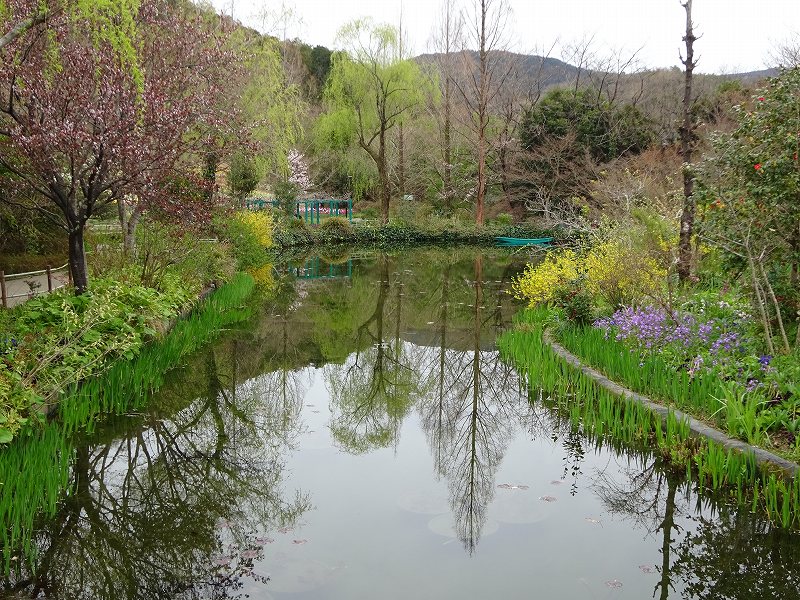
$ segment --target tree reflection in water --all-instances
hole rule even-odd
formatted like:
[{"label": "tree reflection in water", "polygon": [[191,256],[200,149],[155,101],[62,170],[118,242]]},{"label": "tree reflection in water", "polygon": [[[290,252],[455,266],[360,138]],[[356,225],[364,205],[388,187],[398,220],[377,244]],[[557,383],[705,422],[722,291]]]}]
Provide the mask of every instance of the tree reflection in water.
[{"label": "tree reflection in water", "polygon": [[[282,456],[292,428],[291,423],[276,440],[272,433],[275,420],[285,420],[283,407],[245,385],[236,385],[237,349],[235,341],[227,347],[208,350],[194,365],[193,381],[206,383],[202,394],[168,420],[152,412],[128,423],[122,432],[113,430],[114,440],[90,438],[75,448],[68,490],[55,517],[44,522],[35,539],[38,551],[33,570],[24,566],[2,584],[6,592],[51,598],[221,598],[234,596],[251,565],[255,537],[279,524],[292,524],[309,506],[306,498],[299,495],[287,501],[281,496]],[[174,388],[171,392],[181,396],[184,391]]]},{"label": "tree reflection in water", "polygon": [[640,455],[618,470],[623,476],[614,478],[605,471],[596,475],[594,488],[611,512],[629,519],[639,528],[660,540],[661,564],[656,567],[660,575],[652,596],[661,600],[673,597],[677,588],[683,598],[709,600],[748,600],[754,598],[784,600],[797,599],[800,586],[800,551],[795,534],[773,526],[761,516],[730,505],[725,500],[700,495],[692,483],[686,483],[684,470],[671,472],[661,459]]},{"label": "tree reflection in water", "polygon": [[[453,290],[450,268],[442,271],[439,314],[434,326],[438,332],[438,347],[419,349],[418,362],[425,388],[431,391],[418,404],[422,427],[426,434],[438,473],[447,479],[456,534],[469,553],[474,552],[486,519],[487,508],[493,497],[496,473],[509,442],[528,410],[516,372],[500,360],[498,353],[485,339],[493,339],[496,332],[491,329],[504,321],[497,305],[489,304],[485,288],[482,256],[474,258],[472,279],[462,284],[462,290]],[[468,317],[460,319],[461,328],[453,332],[448,331],[453,301],[451,295],[470,298],[466,305]]]}]

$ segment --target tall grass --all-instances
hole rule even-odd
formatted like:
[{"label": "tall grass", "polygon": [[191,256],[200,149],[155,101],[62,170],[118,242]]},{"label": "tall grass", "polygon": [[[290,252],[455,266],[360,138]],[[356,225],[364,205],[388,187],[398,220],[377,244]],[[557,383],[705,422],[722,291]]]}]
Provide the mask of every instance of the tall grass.
[{"label": "tall grass", "polygon": [[[567,416],[574,428],[591,437],[658,451],[671,465],[686,470],[687,478],[696,480],[700,488],[724,493],[739,501],[764,511],[772,521],[784,527],[800,527],[800,478],[786,479],[760,469],[752,454],[744,454],[727,449],[708,439],[692,437],[688,422],[670,413],[665,420],[639,403],[618,397],[556,355],[544,340],[544,311],[525,311],[518,316],[516,328],[502,335],[498,341],[502,358],[514,364],[531,388],[539,388],[561,413]],[[614,370],[608,373],[612,378],[632,367],[626,358],[620,358]],[[683,399],[688,402],[694,387],[676,384],[675,389],[684,393]],[[672,384],[663,379],[661,390],[671,389]],[[572,338],[572,348],[580,347],[580,340]]]},{"label": "tall grass", "polygon": [[212,339],[227,326],[245,320],[250,312],[241,305],[253,290],[254,282],[250,274],[238,273],[230,283],[224,285],[194,310],[188,318],[178,321],[168,335],[144,348],[134,360],[117,363],[100,377],[73,387],[59,405],[59,417],[68,435],[81,427],[91,432],[100,414],[116,414],[139,409],[151,394],[163,384],[165,374],[180,363],[181,359],[193,352]]},{"label": "tall grass", "polygon": [[68,490],[71,459],[80,440],[76,433],[92,431],[103,415],[124,413],[142,408],[150,397],[163,383],[165,374],[180,364],[181,360],[207,343],[227,327],[248,318],[251,312],[242,305],[253,289],[255,280],[249,275],[240,273],[205,300],[185,319],[178,321],[172,330],[161,339],[145,347],[135,359],[118,363],[100,376],[68,390],[58,409],[57,417],[43,428],[29,431],[0,452],[0,539],[4,572],[9,573],[18,560],[25,560],[34,568],[36,549],[33,538],[37,519],[55,516],[59,500]]},{"label": "tall grass", "polygon": [[568,326],[558,329],[558,340],[569,350],[587,363],[598,367],[610,378],[637,392],[656,398],[662,402],[680,408],[689,408],[700,409],[705,415],[712,415],[720,408],[716,398],[723,398],[727,388],[718,377],[699,375],[693,378],[685,371],[679,371],[670,367],[658,356],[642,357],[638,352],[632,351],[617,341],[605,338],[605,333],[601,329],[586,327],[581,328]]}]

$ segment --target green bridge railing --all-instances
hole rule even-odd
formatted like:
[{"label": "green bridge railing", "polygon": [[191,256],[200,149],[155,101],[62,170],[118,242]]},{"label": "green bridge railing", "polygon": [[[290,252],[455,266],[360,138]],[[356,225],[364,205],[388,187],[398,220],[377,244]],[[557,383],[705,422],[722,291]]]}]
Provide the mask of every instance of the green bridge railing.
[{"label": "green bridge railing", "polygon": [[[294,214],[299,218],[303,218],[309,224],[320,224],[323,218],[338,217],[347,218],[350,223],[353,217],[352,199],[305,199],[296,201]],[[276,209],[280,207],[280,201],[273,199],[254,198],[246,200],[245,209],[254,210]]]},{"label": "green bridge railing", "polygon": [[304,263],[303,267],[292,267],[291,272],[299,279],[319,279],[348,278],[352,277],[353,265],[353,260],[349,258],[346,262],[339,264],[325,263],[318,257],[313,257]]}]

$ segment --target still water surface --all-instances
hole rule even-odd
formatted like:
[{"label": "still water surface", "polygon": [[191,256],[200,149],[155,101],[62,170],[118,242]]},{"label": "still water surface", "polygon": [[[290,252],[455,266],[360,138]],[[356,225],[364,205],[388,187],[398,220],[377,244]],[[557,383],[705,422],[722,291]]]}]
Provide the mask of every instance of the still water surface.
[{"label": "still water surface", "polygon": [[507,292],[510,278],[524,267],[523,258],[503,250],[415,249],[389,255],[375,252],[280,267],[272,291],[258,302],[254,319],[198,354],[171,377],[144,413],[111,419],[73,445],[69,490],[55,517],[38,523],[34,574],[24,566],[2,582],[7,594],[65,599],[110,598],[436,599],[783,598],[800,598],[800,536],[773,529],[764,519],[704,497],[647,452],[586,439],[558,415],[534,382],[525,382],[499,355],[493,343],[519,307]]}]

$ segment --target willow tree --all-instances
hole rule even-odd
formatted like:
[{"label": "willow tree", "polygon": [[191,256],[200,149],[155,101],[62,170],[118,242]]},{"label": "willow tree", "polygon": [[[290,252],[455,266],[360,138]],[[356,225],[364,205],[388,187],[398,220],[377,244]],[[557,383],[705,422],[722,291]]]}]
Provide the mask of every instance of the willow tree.
[{"label": "willow tree", "polygon": [[342,151],[356,144],[373,160],[378,173],[382,223],[387,224],[390,198],[390,185],[387,158],[387,134],[394,128],[408,119],[427,96],[434,93],[433,84],[413,61],[400,59],[399,45],[400,39],[397,30],[392,26],[374,24],[370,19],[359,19],[344,26],[339,32],[337,42],[346,49],[332,56],[332,67],[324,94],[327,111],[318,122],[317,135],[322,144]]}]

